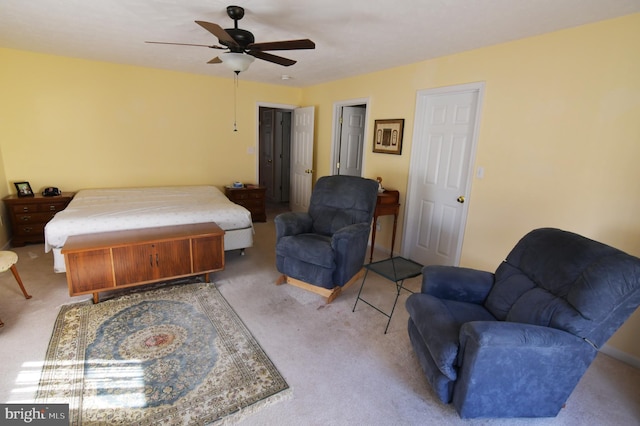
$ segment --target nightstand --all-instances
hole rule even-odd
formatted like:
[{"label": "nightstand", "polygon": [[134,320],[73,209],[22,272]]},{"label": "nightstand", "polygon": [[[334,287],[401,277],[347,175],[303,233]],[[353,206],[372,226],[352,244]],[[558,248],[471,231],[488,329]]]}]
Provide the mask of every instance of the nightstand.
[{"label": "nightstand", "polygon": [[225,186],[225,194],[229,199],[229,200],[246,208],[251,212],[252,221],[257,222],[266,222],[265,195],[266,191],[266,187],[255,185],[246,185],[238,188],[229,186]]},{"label": "nightstand", "polygon": [[16,247],[24,246],[27,243],[44,243],[44,228],[47,222],[52,219],[57,212],[63,210],[69,203],[72,199],[75,193],[71,192],[64,192],[60,195],[47,197],[37,194],[31,197],[19,197],[16,195],[9,195],[3,199],[10,217],[12,234],[13,234],[12,245]]}]

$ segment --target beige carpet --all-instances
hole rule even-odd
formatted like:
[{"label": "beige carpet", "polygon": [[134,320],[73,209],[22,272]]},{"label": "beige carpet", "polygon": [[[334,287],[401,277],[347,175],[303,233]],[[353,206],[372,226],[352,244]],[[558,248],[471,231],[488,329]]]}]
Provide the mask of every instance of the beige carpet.
[{"label": "beige carpet", "polygon": [[[275,286],[274,228],[270,214],[268,223],[256,223],[255,246],[241,256],[236,252],[227,253],[225,271],[213,274],[211,278],[259,343],[293,390],[292,398],[264,408],[244,418],[242,425],[481,425],[640,425],[640,371],[602,354],[598,356],[558,416],[550,419],[509,419],[461,420],[452,408],[439,403],[429,388],[411,348],[406,330],[405,292],[401,295],[387,334],[383,334],[386,318],[364,304],[358,304],[356,311],[352,312],[359,285],[354,285],[328,306],[319,296],[291,286]],[[33,401],[48,342],[59,306],[84,299],[80,297],[69,298],[64,275],[52,273],[52,258],[44,254],[42,244],[16,249],[20,259],[17,266],[33,299],[24,300],[10,273],[0,274],[0,318],[6,323],[0,334],[2,361],[0,365],[0,400],[4,402]],[[371,277],[367,279],[368,300],[389,304],[393,302],[394,287],[384,280]],[[415,291],[419,286],[419,279],[414,279],[406,284]],[[383,253],[375,253],[374,261],[384,258]]]}]

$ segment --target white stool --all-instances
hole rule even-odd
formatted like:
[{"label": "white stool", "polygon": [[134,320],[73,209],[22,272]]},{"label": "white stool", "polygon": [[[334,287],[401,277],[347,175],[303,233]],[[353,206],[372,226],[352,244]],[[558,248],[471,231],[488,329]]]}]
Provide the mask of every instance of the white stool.
[{"label": "white stool", "polygon": [[[32,296],[28,294],[23,284],[15,265],[18,260],[18,256],[15,252],[11,251],[0,251],[0,272],[4,272],[10,269],[17,282],[21,289],[25,298],[29,300]],[[1,328],[4,324],[0,319],[0,326]]]}]

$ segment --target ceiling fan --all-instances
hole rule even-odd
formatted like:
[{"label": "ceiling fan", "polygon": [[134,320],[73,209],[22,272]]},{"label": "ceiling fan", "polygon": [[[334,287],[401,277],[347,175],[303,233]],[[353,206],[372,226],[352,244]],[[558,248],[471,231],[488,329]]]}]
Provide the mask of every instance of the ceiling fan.
[{"label": "ceiling fan", "polygon": [[246,70],[252,62],[256,58],[284,66],[291,66],[297,61],[269,53],[265,51],[315,49],[315,43],[308,39],[301,39],[259,43],[255,43],[254,34],[238,27],[238,21],[244,17],[244,8],[237,6],[227,6],[227,14],[234,22],[234,28],[224,29],[217,24],[203,21],[194,21],[219,39],[219,43],[224,46],[183,43],[159,42],[148,41],[145,43],[180,45],[206,47],[216,49],[229,50],[207,62],[211,64],[223,63],[231,68],[234,72],[238,73]]}]

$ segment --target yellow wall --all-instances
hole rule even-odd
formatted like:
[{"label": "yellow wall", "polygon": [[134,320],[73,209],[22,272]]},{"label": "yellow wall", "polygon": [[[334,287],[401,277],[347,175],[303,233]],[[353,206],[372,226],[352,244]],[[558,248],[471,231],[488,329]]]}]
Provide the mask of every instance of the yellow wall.
[{"label": "yellow wall", "polygon": [[[485,168],[485,178],[473,180],[461,262],[463,266],[493,270],[523,234],[534,228],[548,226],[567,229],[620,248],[640,257],[640,168],[637,164],[640,150],[640,13],[625,17],[494,46],[307,88],[303,92],[303,104],[316,105],[318,118],[316,160],[318,175],[330,174],[331,168],[332,110],[335,102],[368,97],[370,119],[367,139],[364,175],[368,177],[382,176],[384,185],[406,193],[414,122],[416,94],[419,90],[473,82],[485,82],[485,92],[476,164]],[[405,118],[403,154],[399,156],[371,152],[373,120],[389,118]],[[616,348],[640,359],[640,314],[639,310],[608,343]],[[386,217],[376,243],[388,242],[391,217]]]},{"label": "yellow wall", "polygon": [[[574,231],[640,256],[640,169],[634,163],[640,156],[640,101],[640,13],[620,18],[298,90],[241,81],[238,94],[238,133],[233,133],[233,80],[64,58],[0,49],[0,156],[0,175],[8,184],[0,187],[0,196],[13,191],[13,180],[29,180],[35,191],[52,184],[69,191],[85,187],[205,183],[224,184],[234,180],[255,180],[255,156],[247,154],[247,148],[255,146],[256,102],[316,105],[316,176],[330,174],[333,109],[335,102],[368,97],[370,110],[364,174],[368,177],[383,176],[385,186],[406,192],[417,90],[481,81],[486,83],[476,164],[485,168],[485,178],[473,181],[462,255],[462,265],[493,270],[522,235],[536,226],[554,226]],[[403,154],[399,156],[371,153],[373,119],[405,118]],[[640,359],[640,313],[636,313],[608,343],[616,349]],[[389,240],[390,217],[384,217],[377,243],[382,244]],[[402,218],[395,250],[401,248]]]},{"label": "yellow wall", "polygon": [[238,132],[234,132],[233,80],[159,70],[58,57],[4,49],[0,49],[0,81],[2,129],[0,147],[5,158],[4,167],[10,192],[15,192],[12,182],[16,180],[28,180],[35,192],[51,184],[69,191],[87,187],[192,184],[224,185],[235,180],[251,181],[256,179],[256,158],[246,150],[256,145],[256,102],[296,104],[300,101],[301,89],[261,84],[240,80],[237,89],[237,114]]}]

